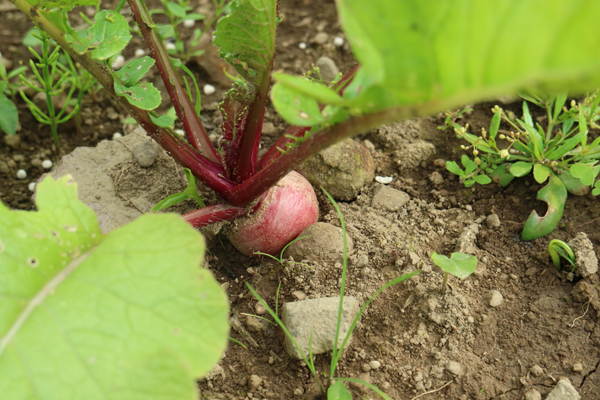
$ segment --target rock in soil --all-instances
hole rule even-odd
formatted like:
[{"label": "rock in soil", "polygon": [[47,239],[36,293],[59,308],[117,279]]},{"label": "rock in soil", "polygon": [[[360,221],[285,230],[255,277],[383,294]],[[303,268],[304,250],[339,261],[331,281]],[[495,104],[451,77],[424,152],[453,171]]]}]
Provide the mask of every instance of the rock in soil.
[{"label": "rock in soil", "polygon": [[322,151],[309,159],[297,169],[304,176],[316,187],[323,187],[333,197],[337,200],[349,201],[355,199],[363,187],[374,179],[375,166],[374,161],[368,150],[361,144],[351,139],[346,139]]},{"label": "rock in soil", "polygon": [[[328,297],[287,303],[282,306],[282,321],[304,354],[308,356],[310,337],[312,331],[312,353],[316,355],[334,350],[335,331],[340,297]],[[359,303],[354,297],[344,296],[343,309],[337,346],[340,346],[359,310]],[[286,350],[291,357],[300,360],[302,355],[286,335],[285,344]],[[350,344],[350,339],[346,346]]]},{"label": "rock in soil", "polygon": [[147,140],[137,145],[133,149],[133,154],[134,158],[139,165],[143,168],[148,168],[154,164],[158,156],[159,149],[155,143],[151,140]]},{"label": "rock in soil", "polygon": [[525,393],[524,400],[541,400],[542,398],[540,392],[535,389],[531,389]]},{"label": "rock in soil", "polygon": [[577,266],[575,273],[585,278],[597,272],[598,270],[598,262],[592,242],[588,239],[587,234],[583,232],[579,232],[575,237],[567,243],[571,248],[575,256],[575,263]]},{"label": "rock in soil", "polygon": [[19,149],[21,145],[21,140],[19,135],[5,135],[4,138],[4,143],[9,147],[12,149]]},{"label": "rock in soil", "polygon": [[546,398],[546,400],[578,400],[582,398],[577,391],[573,386],[569,380],[565,378],[558,381],[555,387],[549,394]]},{"label": "rock in soil", "polygon": [[383,210],[393,212],[400,210],[410,199],[409,195],[402,191],[383,185],[379,185],[375,191],[372,201],[371,206],[374,208]]},{"label": "rock in soil", "polygon": [[333,81],[339,73],[339,69],[333,60],[328,57],[324,56],[319,58],[315,64],[315,66],[319,68],[321,79],[324,83],[328,83]]},{"label": "rock in soil", "polygon": [[502,225],[501,224],[500,220],[497,214],[490,214],[486,219],[486,224],[491,228],[498,228]]},{"label": "rock in soil", "polygon": [[489,305],[494,308],[498,307],[502,304],[503,300],[503,296],[500,292],[496,290],[492,290],[489,294]]},{"label": "rock in soil", "polygon": [[[292,256],[296,261],[309,260],[319,260],[323,258],[333,261],[342,261],[343,257],[343,230],[331,224],[323,222],[316,222],[308,227],[297,236],[300,237],[307,237],[294,242],[285,250],[284,257],[286,258]],[[352,238],[347,234],[347,251],[353,250],[354,246]]]}]

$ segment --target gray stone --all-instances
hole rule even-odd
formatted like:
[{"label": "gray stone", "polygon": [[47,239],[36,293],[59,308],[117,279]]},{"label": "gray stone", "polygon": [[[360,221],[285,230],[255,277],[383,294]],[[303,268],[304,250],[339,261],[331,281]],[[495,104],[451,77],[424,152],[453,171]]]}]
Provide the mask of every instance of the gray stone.
[{"label": "gray stone", "polygon": [[313,42],[321,45],[325,44],[328,40],[329,39],[329,35],[327,33],[323,32],[320,32],[316,34],[313,39]]},{"label": "gray stone", "polygon": [[573,373],[574,372],[582,372],[583,370],[583,364],[579,363],[577,363],[572,366]]},{"label": "gray stone", "polygon": [[455,361],[450,361],[446,364],[445,368],[446,370],[456,376],[461,376],[463,373],[463,369],[461,364]]},{"label": "gray stone", "polygon": [[383,185],[379,185],[375,191],[371,204],[373,208],[380,209],[392,212],[400,210],[409,200],[410,198],[408,194],[402,191]]},{"label": "gray stone", "polygon": [[253,316],[247,315],[246,318],[246,325],[249,331],[254,332],[260,332],[263,328],[262,322],[257,318]]},{"label": "gray stone", "polygon": [[356,266],[358,268],[363,268],[367,266],[369,262],[369,258],[368,255],[364,254],[360,254],[357,259]]},{"label": "gray stone", "polygon": [[429,180],[435,185],[441,185],[444,181],[444,179],[440,172],[436,171],[435,171],[429,175]]},{"label": "gray stone", "polygon": [[255,390],[259,388],[262,383],[262,378],[261,378],[257,375],[253,375],[255,374],[251,375],[249,381],[248,380],[248,385],[250,390]]},{"label": "gray stone", "polygon": [[542,398],[540,392],[539,392],[535,389],[530,389],[530,390],[526,392],[524,396],[524,400],[541,400]]},{"label": "gray stone", "polygon": [[[312,354],[321,354],[333,350],[339,302],[339,297],[331,297],[292,302],[288,302],[282,306],[282,321],[304,354],[309,355],[309,342],[312,331]],[[341,346],[350,327],[359,310],[359,303],[355,298],[345,295],[344,300],[338,341],[337,346]],[[295,347],[290,339],[286,335],[285,342],[285,348],[289,355],[296,359],[302,359],[302,355]],[[350,345],[351,337],[346,345]]]},{"label": "gray stone", "polygon": [[42,161],[38,158],[33,158],[31,161],[31,165],[34,167],[38,168],[42,168]]},{"label": "gray stone", "polygon": [[351,139],[347,139],[331,146],[305,161],[297,170],[309,180],[313,186],[322,187],[333,197],[338,200],[349,201],[355,199],[362,188],[373,180],[375,167],[373,159],[369,151],[361,144]]},{"label": "gray stone", "polygon": [[9,147],[12,149],[19,149],[21,145],[21,140],[19,135],[4,135],[4,143]]},{"label": "gray stone", "polygon": [[369,365],[372,370],[377,370],[381,367],[381,363],[378,361],[376,360],[374,360],[370,362]]},{"label": "gray stone", "polygon": [[489,303],[490,307],[491,307],[495,308],[500,306],[501,305],[503,301],[503,297],[501,293],[500,292],[496,290],[491,290],[488,295]]},{"label": "gray stone", "polygon": [[544,373],[542,368],[538,365],[534,365],[534,366],[530,368],[530,373],[535,377],[539,377],[543,375]]},{"label": "gray stone", "polygon": [[262,130],[262,134],[266,135],[268,136],[273,134],[276,133],[276,129],[273,123],[271,122],[265,122],[263,125]]},{"label": "gray stone", "polygon": [[319,58],[315,64],[315,66],[319,68],[321,78],[322,82],[327,83],[331,82],[335,79],[339,72],[338,68],[334,61],[328,57],[324,56]]},{"label": "gray stone", "polygon": [[588,239],[587,234],[583,232],[579,232],[575,237],[567,243],[571,248],[575,256],[575,263],[577,266],[575,273],[585,278],[597,272],[598,270],[598,262],[592,242]]},{"label": "gray stone", "polygon": [[263,315],[267,313],[267,311],[265,307],[259,302],[257,302],[255,306],[255,311],[257,315]]},{"label": "gray stone", "polygon": [[158,156],[158,151],[157,146],[154,142],[150,140],[146,140],[133,148],[133,155],[135,160],[142,168],[146,168],[151,167],[155,163]]},{"label": "gray stone", "polygon": [[[333,261],[341,261],[343,258],[343,230],[340,228],[325,222],[316,222],[308,227],[297,236],[306,238],[293,242],[285,251],[284,256],[286,258],[292,256],[296,261],[307,260],[317,260],[323,258]],[[353,250],[354,246],[351,237],[347,234],[347,251]]]},{"label": "gray stone", "polygon": [[502,225],[501,224],[500,220],[497,214],[490,214],[486,219],[486,224],[491,228],[498,228]]},{"label": "gray stone", "polygon": [[550,392],[546,398],[546,400],[578,400],[582,398],[577,391],[573,386],[568,379],[564,378],[559,380],[554,389]]}]

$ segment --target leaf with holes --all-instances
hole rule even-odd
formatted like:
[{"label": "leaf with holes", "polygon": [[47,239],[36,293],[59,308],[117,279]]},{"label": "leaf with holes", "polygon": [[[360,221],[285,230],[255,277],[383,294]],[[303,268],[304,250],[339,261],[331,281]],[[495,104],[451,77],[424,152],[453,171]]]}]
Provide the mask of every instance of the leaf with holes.
[{"label": "leaf with holes", "polygon": [[534,209],[531,213],[524,226],[522,234],[522,240],[527,241],[539,238],[552,232],[559,223],[562,216],[567,196],[567,190],[561,180],[553,173],[551,173],[548,184],[543,188],[538,191],[537,199],[542,200],[547,203],[547,213],[541,218]]},{"label": "leaf with holes", "polygon": [[161,96],[159,90],[151,83],[139,83],[130,87],[124,85],[116,79],[114,82],[114,90],[118,96],[126,97],[129,103],[144,110],[152,110],[158,107],[161,101]]},{"label": "leaf with holes", "polygon": [[228,326],[228,302],[224,293],[209,271],[203,268],[204,241],[201,235],[177,216],[170,214],[145,215],[105,236],[101,232],[93,211],[77,199],[77,187],[68,176],[55,181],[49,176],[37,188],[37,212],[11,211],[0,202],[0,366],[0,392],[3,400],[127,399],[164,400],[196,399],[197,395],[195,380],[208,372],[219,359],[227,344]]},{"label": "leaf with holes", "polygon": [[131,36],[127,20],[121,14],[108,10],[104,10],[95,15],[95,23],[85,31],[81,31],[77,33],[77,37],[68,35],[67,39],[78,53],[83,54],[89,49],[92,49],[92,57],[99,60],[106,60],[124,49],[131,39]]}]

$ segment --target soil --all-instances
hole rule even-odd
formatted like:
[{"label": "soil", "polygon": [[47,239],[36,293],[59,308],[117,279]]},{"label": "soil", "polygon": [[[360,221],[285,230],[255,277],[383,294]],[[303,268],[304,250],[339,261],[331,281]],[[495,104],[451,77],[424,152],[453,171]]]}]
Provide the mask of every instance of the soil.
[{"label": "soil", "polygon": [[[410,194],[410,200],[400,211],[388,212],[370,206],[377,182],[365,186],[356,200],[338,203],[355,246],[350,253],[346,292],[363,304],[375,291],[392,278],[419,268],[424,272],[405,283],[389,288],[368,307],[338,365],[337,376],[363,379],[381,387],[392,399],[520,399],[533,388],[545,397],[562,377],[569,379],[584,399],[600,399],[600,327],[598,323],[598,274],[570,280],[569,269],[554,270],[546,252],[550,239],[570,240],[579,232],[587,233],[597,254],[600,248],[600,208],[592,196],[569,197],[560,226],[552,235],[529,242],[520,241],[520,231],[533,208],[544,214],[544,203],[535,199],[540,186],[530,177],[517,179],[506,188],[492,185],[465,188],[440,160],[459,160],[461,143],[451,132],[437,129],[445,119],[440,115],[383,127],[355,139],[369,146],[376,163],[376,175],[394,178],[389,186]],[[258,334],[246,331],[244,314],[257,314],[256,300],[245,287],[247,281],[274,307],[279,283],[279,306],[305,295],[308,299],[339,295],[341,264],[327,259],[307,262],[311,268],[241,255],[221,235],[211,238],[206,262],[229,295],[234,323],[231,337],[245,344],[245,348],[232,342],[216,373],[198,383],[202,398],[235,399],[319,398],[316,383],[304,364],[289,357],[284,349],[282,331],[266,323]],[[343,37],[332,1],[294,0],[283,2],[275,69],[297,74],[307,71],[322,55],[333,59],[342,72],[354,65],[348,46],[334,47],[332,38]],[[19,102],[21,148],[10,148],[0,139],[0,161],[9,164],[10,172],[0,174],[0,199],[11,208],[33,209],[27,185],[46,171],[31,165],[32,158],[59,160],[61,156],[52,150],[49,127],[38,125],[23,102]],[[117,107],[108,100],[90,101],[86,105],[83,132],[77,133],[72,125],[61,126],[61,150],[66,154],[79,145],[92,146],[125,130]],[[116,166],[112,177],[118,194],[124,201],[156,183],[157,177],[176,176],[168,190],[185,186],[180,172],[170,162],[158,162],[146,170],[132,164]],[[448,291],[441,293],[443,274],[430,260],[432,251],[447,255],[460,250],[477,256],[479,262],[475,274],[463,281],[450,277]],[[16,64],[28,55],[17,39],[29,27],[23,15],[10,10],[0,12],[0,52]],[[190,63],[201,84],[210,83],[217,87],[216,94],[204,97],[203,120],[213,135],[220,120],[215,102],[227,88],[194,63]],[[492,103],[478,104],[460,123],[469,123],[474,133],[490,124]],[[286,125],[269,104],[266,119],[275,128],[263,138],[263,150],[283,132]],[[339,226],[338,216],[320,191],[320,220]],[[349,383],[354,398],[377,398],[374,392]],[[330,354],[315,356],[318,371],[329,371]],[[504,299],[498,307],[490,307],[491,291],[498,291]],[[25,181],[14,178],[19,167],[28,171]],[[490,214],[498,215],[500,226],[485,221]],[[365,364],[377,360],[381,367],[367,371]],[[504,106],[518,112],[519,102]],[[176,211],[182,212],[194,205],[186,203]],[[298,48],[301,42],[308,44],[305,50]],[[215,199],[202,190],[209,202]],[[200,7],[207,7],[208,1],[200,1]]]}]

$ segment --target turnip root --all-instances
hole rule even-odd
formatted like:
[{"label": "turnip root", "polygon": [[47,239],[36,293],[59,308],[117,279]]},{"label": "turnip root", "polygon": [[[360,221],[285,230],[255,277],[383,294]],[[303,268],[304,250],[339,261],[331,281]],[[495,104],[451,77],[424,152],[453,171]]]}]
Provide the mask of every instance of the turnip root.
[{"label": "turnip root", "polygon": [[225,234],[232,244],[242,253],[248,256],[252,256],[258,251],[274,255],[280,253],[283,248],[300,234],[304,229],[318,220],[319,211],[317,198],[311,185],[304,177],[295,171],[291,171],[288,175],[284,176],[279,182],[265,193],[259,200],[258,208],[249,216],[235,220],[225,229]]}]

